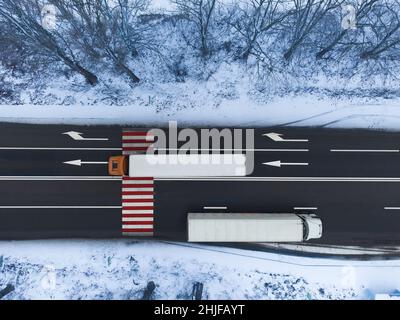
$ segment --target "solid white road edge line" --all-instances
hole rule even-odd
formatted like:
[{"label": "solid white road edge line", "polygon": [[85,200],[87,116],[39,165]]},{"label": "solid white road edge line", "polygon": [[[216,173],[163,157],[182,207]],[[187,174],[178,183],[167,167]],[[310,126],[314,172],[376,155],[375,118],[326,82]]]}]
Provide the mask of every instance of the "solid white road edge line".
[{"label": "solid white road edge line", "polygon": [[75,147],[69,148],[65,147],[0,147],[0,150],[50,150],[71,151],[120,151],[123,149],[121,148],[91,148]]},{"label": "solid white road edge line", "polygon": [[400,152],[400,150],[396,149],[381,149],[383,150],[375,149],[331,149],[330,152],[355,152],[376,153],[396,153]]},{"label": "solid white road edge line", "polygon": [[154,150],[163,151],[188,151],[192,150],[195,151],[228,151],[247,152],[245,151],[254,152],[309,152],[309,149],[210,149],[204,148],[206,149],[196,148],[154,148]]},{"label": "solid white road edge line", "polygon": [[0,181],[119,181],[119,183],[122,179],[122,177],[116,176],[0,176]]},{"label": "solid white road edge line", "polygon": [[[254,181],[261,182],[389,182],[400,183],[400,177],[387,178],[383,177],[182,177],[178,178],[174,177],[164,177],[160,178],[155,177],[153,181],[235,181],[250,182]],[[116,176],[0,176],[0,181],[114,181],[121,182],[122,177]],[[127,188],[123,191],[152,191],[150,190],[138,189],[134,188],[130,190]]]},{"label": "solid white road edge line", "polygon": [[378,178],[372,177],[185,177],[181,178],[171,177],[163,177],[161,178],[154,178],[155,181],[220,181],[229,181],[250,182],[254,181],[261,182],[400,182],[400,177],[393,178],[377,177]]},{"label": "solid white road edge line", "polygon": [[123,207],[121,206],[0,206],[0,209],[120,209]]}]

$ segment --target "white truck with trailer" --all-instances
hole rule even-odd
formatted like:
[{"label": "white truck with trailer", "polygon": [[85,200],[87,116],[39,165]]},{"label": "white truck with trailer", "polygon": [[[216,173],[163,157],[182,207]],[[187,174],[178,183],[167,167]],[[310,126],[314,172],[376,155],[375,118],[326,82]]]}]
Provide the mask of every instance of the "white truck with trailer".
[{"label": "white truck with trailer", "polygon": [[114,156],[109,159],[108,169],[110,175],[117,176],[142,177],[212,177],[235,176],[246,176],[249,172],[249,166],[247,161],[246,155],[242,154],[236,154],[233,153],[229,154],[138,154],[126,156]]},{"label": "white truck with trailer", "polygon": [[322,235],[322,221],[314,214],[278,213],[221,213],[206,212],[202,213],[188,213],[187,220],[188,242],[300,242],[312,239],[319,239]]}]

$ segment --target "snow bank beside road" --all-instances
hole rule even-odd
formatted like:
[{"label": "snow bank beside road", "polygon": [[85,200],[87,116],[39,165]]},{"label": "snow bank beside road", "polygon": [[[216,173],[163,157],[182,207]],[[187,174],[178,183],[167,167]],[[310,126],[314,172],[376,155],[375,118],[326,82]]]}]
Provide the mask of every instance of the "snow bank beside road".
[{"label": "snow bank beside road", "polygon": [[67,106],[61,105],[20,105],[0,106],[0,121],[13,122],[48,123],[79,124],[118,124],[127,125],[166,126],[168,121],[178,121],[179,125],[236,126],[251,126],[249,127],[282,125],[303,126],[322,126],[336,128],[360,128],[394,130],[400,130],[400,100],[377,99],[368,103],[361,100],[341,100],[323,99],[317,100],[314,95],[309,96],[276,98],[268,104],[258,105],[247,99],[230,100],[223,101],[217,108],[208,103],[200,107],[196,106],[177,110],[167,109],[159,111],[156,105],[107,106],[103,105],[88,106],[76,105]]},{"label": "snow bank beside road", "polygon": [[154,294],[154,299],[189,299],[193,283],[198,280],[204,284],[204,299],[341,299],[366,298],[369,292],[390,292],[400,287],[400,261],[373,261],[365,262],[345,260],[346,261],[286,256],[277,254],[193,245],[150,242],[135,242],[127,240],[112,241],[54,241],[0,242],[0,253],[3,257],[3,261],[0,265],[0,288],[10,284],[15,285],[15,291],[7,295],[6,299],[140,299],[148,281],[154,281],[157,285]]}]

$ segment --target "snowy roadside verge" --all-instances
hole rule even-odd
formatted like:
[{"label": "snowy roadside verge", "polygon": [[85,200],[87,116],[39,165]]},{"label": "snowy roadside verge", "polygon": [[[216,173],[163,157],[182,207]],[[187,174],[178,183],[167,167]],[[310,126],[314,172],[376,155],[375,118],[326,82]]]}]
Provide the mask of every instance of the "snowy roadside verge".
[{"label": "snowy roadside verge", "polygon": [[137,126],[167,126],[168,121],[178,121],[179,125],[192,126],[233,126],[252,127],[285,125],[298,126],[321,126],[335,128],[360,128],[382,130],[400,130],[400,99],[378,99],[371,101],[359,100],[317,99],[314,95],[306,96],[276,98],[268,104],[259,105],[247,99],[229,100],[224,101],[217,107],[206,104],[202,107],[194,107],[177,110],[166,109],[160,110],[154,105],[107,106],[103,105],[88,106],[76,105],[67,106],[59,105],[0,105],[0,121],[7,122],[40,123],[47,124],[113,124]]},{"label": "snowy roadside verge", "polygon": [[0,242],[0,256],[4,256],[0,265],[0,286],[4,287],[10,283],[15,286],[15,291],[7,295],[5,299],[139,299],[148,281],[153,281],[157,284],[153,299],[189,299],[193,282],[198,281],[204,284],[204,299],[338,299],[371,298],[373,293],[389,293],[400,287],[400,260],[375,261],[340,260],[287,256],[278,254],[194,245],[153,242],[136,242],[129,240],[94,241],[82,240],[66,241],[60,240],[44,241]]}]

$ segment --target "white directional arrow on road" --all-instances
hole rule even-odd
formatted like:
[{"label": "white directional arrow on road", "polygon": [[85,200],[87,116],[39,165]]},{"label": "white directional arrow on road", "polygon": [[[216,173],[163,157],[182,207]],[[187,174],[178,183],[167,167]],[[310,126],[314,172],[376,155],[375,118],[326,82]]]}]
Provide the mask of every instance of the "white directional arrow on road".
[{"label": "white directional arrow on road", "polygon": [[62,134],[70,136],[73,139],[79,141],[107,141],[110,139],[106,138],[86,138],[82,137],[83,133],[72,131],[68,131],[70,132],[66,132]]},{"label": "white directional arrow on road", "polygon": [[276,161],[266,162],[262,164],[275,167],[290,166],[306,166],[310,165],[307,163],[288,163],[282,162],[279,160]]},{"label": "white directional arrow on road", "polygon": [[99,165],[108,164],[108,162],[104,162],[88,161],[83,161],[79,159],[80,160],[75,160],[63,162],[65,164],[77,166],[88,165]]},{"label": "white directional arrow on road", "polygon": [[271,139],[276,142],[307,142],[310,140],[306,139],[286,139],[282,138],[282,135],[284,134],[275,133],[271,132],[273,133],[267,133],[262,135],[265,136]]}]

